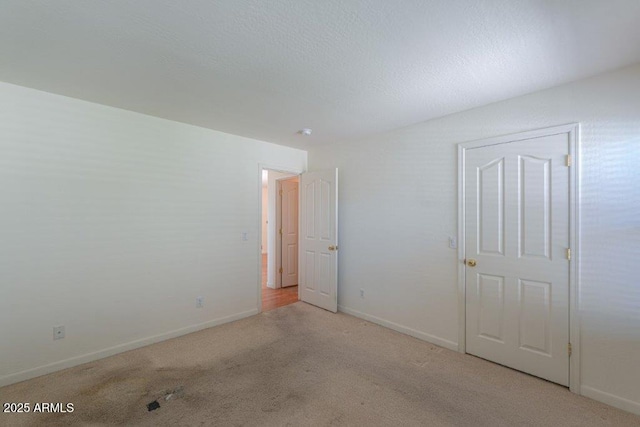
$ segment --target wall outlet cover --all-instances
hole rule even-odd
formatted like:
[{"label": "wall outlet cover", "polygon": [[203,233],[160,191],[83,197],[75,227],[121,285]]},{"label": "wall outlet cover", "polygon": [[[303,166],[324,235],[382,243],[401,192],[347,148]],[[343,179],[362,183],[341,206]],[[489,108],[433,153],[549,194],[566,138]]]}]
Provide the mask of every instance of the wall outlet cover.
[{"label": "wall outlet cover", "polygon": [[62,339],[65,338],[65,326],[63,325],[59,326],[54,326],[53,329],[53,339],[56,340]]}]

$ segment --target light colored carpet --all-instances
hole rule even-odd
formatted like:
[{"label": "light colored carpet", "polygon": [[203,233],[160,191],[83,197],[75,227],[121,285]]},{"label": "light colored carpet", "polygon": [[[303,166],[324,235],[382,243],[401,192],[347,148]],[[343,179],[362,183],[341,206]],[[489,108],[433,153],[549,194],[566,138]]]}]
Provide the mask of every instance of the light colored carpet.
[{"label": "light colored carpet", "polygon": [[[567,426],[640,425],[640,417],[573,394],[564,388],[474,357],[453,352],[344,314],[332,314],[300,302],[262,314],[0,389],[0,402],[73,402],[76,408],[72,414],[0,414],[0,425],[236,425],[293,426],[302,425],[513,426],[530,425]],[[145,406],[157,398],[161,408],[149,412]]]}]

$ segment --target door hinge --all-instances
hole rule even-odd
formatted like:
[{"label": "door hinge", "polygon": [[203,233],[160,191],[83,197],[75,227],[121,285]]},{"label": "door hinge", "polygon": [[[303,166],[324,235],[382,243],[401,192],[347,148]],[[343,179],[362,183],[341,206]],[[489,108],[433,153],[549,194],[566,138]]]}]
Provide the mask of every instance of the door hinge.
[{"label": "door hinge", "polygon": [[567,167],[571,167],[572,165],[572,157],[569,153],[567,156],[566,154],[566,165]]},{"label": "door hinge", "polygon": [[281,266],[279,269],[279,273],[282,274],[283,273],[283,269]]},{"label": "door hinge", "polygon": [[282,196],[283,195],[283,191],[281,188],[279,191],[279,195]]},{"label": "door hinge", "polygon": [[282,235],[283,235],[283,231],[281,227],[279,230],[279,234]]},{"label": "door hinge", "polygon": [[568,356],[571,357],[572,353],[572,344],[570,343],[568,343]]},{"label": "door hinge", "polygon": [[569,248],[567,248],[566,253],[567,260],[571,260],[571,249]]}]

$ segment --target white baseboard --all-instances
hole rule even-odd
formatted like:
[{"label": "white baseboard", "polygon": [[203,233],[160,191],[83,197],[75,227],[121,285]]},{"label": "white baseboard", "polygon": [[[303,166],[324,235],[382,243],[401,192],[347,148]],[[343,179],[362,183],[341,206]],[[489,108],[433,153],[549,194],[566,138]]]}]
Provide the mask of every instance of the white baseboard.
[{"label": "white baseboard", "polygon": [[127,351],[132,350],[162,341],[191,333],[258,314],[258,310],[254,309],[229,316],[182,328],[165,333],[118,345],[90,353],[70,358],[60,361],[8,375],[0,377],[0,387],[30,379],[57,371],[93,361]]},{"label": "white baseboard", "polygon": [[620,409],[636,414],[640,415],[640,403],[636,402],[605,392],[596,389],[588,386],[583,385],[580,390],[582,395]]},{"label": "white baseboard", "polygon": [[357,311],[350,308],[338,305],[338,311],[351,315],[391,329],[431,343],[454,351],[458,351],[458,344],[454,342],[444,339],[392,322],[385,320],[381,318]]}]

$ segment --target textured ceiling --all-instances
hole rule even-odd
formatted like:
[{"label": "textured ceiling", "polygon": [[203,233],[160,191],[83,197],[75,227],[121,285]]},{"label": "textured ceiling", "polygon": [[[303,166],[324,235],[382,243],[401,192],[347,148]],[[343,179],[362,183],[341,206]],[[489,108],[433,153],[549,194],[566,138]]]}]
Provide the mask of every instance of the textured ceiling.
[{"label": "textured ceiling", "polygon": [[[0,2],[0,80],[280,144],[299,147],[357,138],[542,89],[640,61],[640,0],[357,0],[186,0],[68,0],[64,1],[4,0]],[[307,139],[295,133],[302,127],[314,128],[313,135]]]}]

